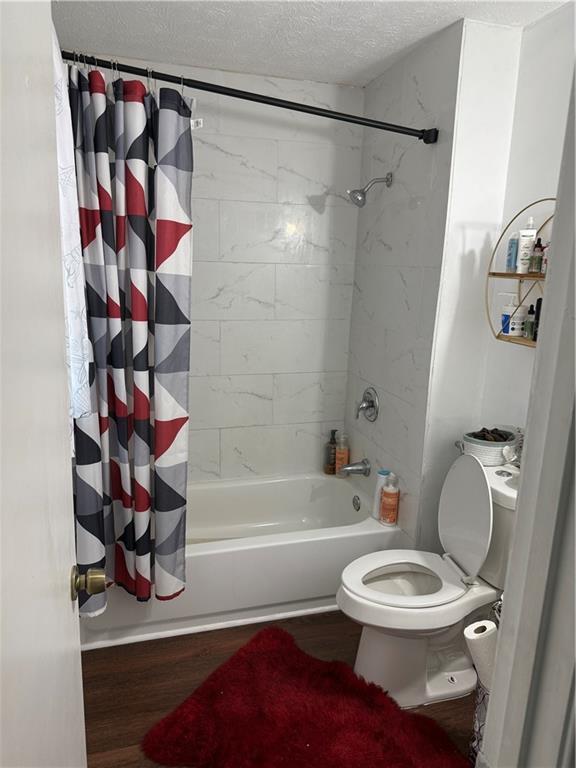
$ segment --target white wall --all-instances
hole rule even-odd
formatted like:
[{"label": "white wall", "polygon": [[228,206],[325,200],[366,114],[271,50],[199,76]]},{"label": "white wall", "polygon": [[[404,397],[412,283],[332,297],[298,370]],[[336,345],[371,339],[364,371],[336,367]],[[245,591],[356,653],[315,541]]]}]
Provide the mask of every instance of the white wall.
[{"label": "white wall", "polygon": [[[422,128],[439,127],[439,143],[429,146],[412,138],[366,129],[362,155],[362,183],[392,171],[395,177],[391,189],[379,184],[369,191],[366,206],[360,210],[351,330],[346,428],[350,435],[353,460],[368,457],[375,468],[370,478],[354,478],[367,494],[372,495],[378,466],[386,466],[399,474],[402,493],[399,524],[412,536],[416,534],[421,477],[421,467],[430,358],[447,207],[462,27],[459,22],[418,46],[366,87],[365,100],[366,116]],[[379,394],[381,411],[375,424],[362,417],[356,421],[354,411],[365,387],[372,384]]]},{"label": "white wall", "polygon": [[[562,150],[574,64],[574,8],[571,2],[523,30],[513,130],[503,215],[504,223],[531,201],[546,197],[555,197],[558,183]],[[480,421],[489,425],[499,423],[525,425],[529,391],[535,354],[533,349],[498,342],[490,336],[488,342],[487,368],[488,373],[482,398]],[[511,290],[500,286],[499,290]]]},{"label": "white wall", "polygon": [[[196,116],[204,119],[203,128],[194,131],[193,221],[194,239],[190,397],[191,414],[189,476],[194,481],[321,471],[324,446],[331,428],[341,428],[344,412],[357,219],[357,209],[346,200],[346,189],[359,186],[362,127],[196,91]],[[133,62],[141,66],[355,114],[363,114],[363,89],[146,62]]]},{"label": "white wall", "polygon": [[479,422],[485,376],[487,331],[484,309],[484,280],[490,254],[501,224],[505,195],[508,159],[512,134],[514,99],[520,44],[521,30],[465,20],[463,34],[447,221],[432,359],[422,473],[419,543],[425,549],[438,549],[437,511],[441,488],[447,471],[457,455],[453,442]]}]

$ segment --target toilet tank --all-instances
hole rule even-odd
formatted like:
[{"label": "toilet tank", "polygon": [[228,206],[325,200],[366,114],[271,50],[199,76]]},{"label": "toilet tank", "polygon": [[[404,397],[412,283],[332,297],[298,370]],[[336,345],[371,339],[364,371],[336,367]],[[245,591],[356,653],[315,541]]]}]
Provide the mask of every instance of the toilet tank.
[{"label": "toilet tank", "polygon": [[520,472],[517,467],[509,465],[492,467],[484,467],[491,490],[493,509],[493,525],[489,551],[483,566],[479,573],[480,577],[493,586],[499,589],[504,588],[506,574],[514,527],[519,477]]}]

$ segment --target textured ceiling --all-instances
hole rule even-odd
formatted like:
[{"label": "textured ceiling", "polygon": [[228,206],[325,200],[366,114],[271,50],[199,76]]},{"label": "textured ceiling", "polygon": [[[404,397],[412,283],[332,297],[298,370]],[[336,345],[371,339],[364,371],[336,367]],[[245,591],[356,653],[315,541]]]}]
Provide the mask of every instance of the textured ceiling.
[{"label": "textured ceiling", "polygon": [[108,1],[104,2],[54,0],[53,15],[61,47],[89,53],[226,70],[324,82],[364,85],[380,73],[408,47],[462,18],[512,25],[527,25],[559,6],[561,2],[535,2],[495,0],[407,1],[326,0],[322,3],[303,0],[192,0],[181,2]]}]

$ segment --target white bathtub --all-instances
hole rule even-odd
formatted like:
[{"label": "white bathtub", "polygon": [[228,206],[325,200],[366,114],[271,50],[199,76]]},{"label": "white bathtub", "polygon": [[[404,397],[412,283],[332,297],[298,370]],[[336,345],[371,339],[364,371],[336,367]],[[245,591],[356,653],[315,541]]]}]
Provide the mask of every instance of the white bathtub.
[{"label": "white bathtub", "polygon": [[186,554],[187,585],[184,593],[172,601],[139,603],[120,589],[110,589],[107,610],[98,618],[81,620],[82,643],[85,649],[131,642],[336,609],[335,596],[343,568],[356,557],[381,549],[413,547],[411,539],[399,528],[382,526],[370,517],[370,505],[347,480],[314,476],[198,484],[189,485],[189,513]]}]

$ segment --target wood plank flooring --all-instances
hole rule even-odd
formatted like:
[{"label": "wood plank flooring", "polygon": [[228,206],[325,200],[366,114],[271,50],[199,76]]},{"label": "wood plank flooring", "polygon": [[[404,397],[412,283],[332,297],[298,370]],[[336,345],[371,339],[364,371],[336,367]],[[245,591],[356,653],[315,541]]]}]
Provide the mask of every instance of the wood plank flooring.
[{"label": "wood plank flooring", "polygon": [[[267,624],[252,625],[84,652],[83,667],[88,757],[88,768],[152,768],[152,764],[140,753],[139,744],[146,731],[190,694],[208,675]],[[292,634],[300,647],[311,655],[326,660],[336,659],[353,664],[361,627],[337,612],[290,619],[273,623]],[[467,753],[472,728],[473,696],[426,707],[420,710],[442,725],[462,752]]]}]

